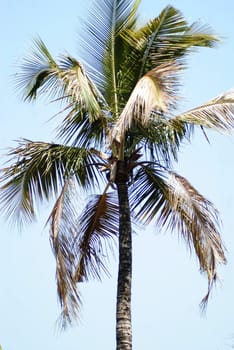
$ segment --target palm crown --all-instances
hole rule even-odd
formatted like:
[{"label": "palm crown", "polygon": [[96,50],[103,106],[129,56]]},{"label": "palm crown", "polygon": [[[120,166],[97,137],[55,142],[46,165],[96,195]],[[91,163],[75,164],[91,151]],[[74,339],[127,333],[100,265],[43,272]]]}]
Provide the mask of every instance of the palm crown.
[{"label": "palm crown", "polygon": [[[179,231],[189,246],[195,250],[202,271],[207,273],[209,284],[208,294],[203,301],[207,300],[211,287],[217,276],[217,264],[225,262],[224,249],[220,238],[218,213],[212,204],[206,199],[183,177],[173,171],[172,167],[182,141],[190,139],[195,125],[226,132],[233,128],[234,96],[231,92],[214,99],[203,105],[176,116],[180,74],[185,69],[185,56],[196,47],[212,47],[218,40],[208,28],[195,23],[189,25],[178,10],[168,5],[156,18],[139,28],[137,13],[139,1],[127,0],[98,0],[84,26],[86,34],[81,43],[83,52],[79,61],[68,55],[61,55],[58,60],[54,59],[41,39],[37,39],[31,55],[23,61],[18,80],[19,87],[23,87],[25,100],[33,100],[43,93],[63,104],[62,111],[64,117],[56,132],[61,143],[37,142],[21,139],[17,147],[9,150],[10,164],[2,170],[1,204],[8,217],[15,216],[19,223],[35,218],[35,203],[56,196],[56,201],[48,220],[50,224],[50,236],[56,260],[56,272],[58,291],[65,322],[76,316],[80,302],[80,296],[77,282],[100,276],[102,270],[107,271],[105,257],[112,243],[121,232],[121,184],[126,184],[131,218],[143,223],[156,222],[158,226]],[[93,193],[82,212],[77,214],[76,201],[83,191]]]}]

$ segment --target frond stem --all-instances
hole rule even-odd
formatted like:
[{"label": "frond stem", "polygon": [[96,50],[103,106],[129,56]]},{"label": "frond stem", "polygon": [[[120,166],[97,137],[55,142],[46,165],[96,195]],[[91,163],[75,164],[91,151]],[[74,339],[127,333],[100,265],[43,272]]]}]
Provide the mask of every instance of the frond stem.
[{"label": "frond stem", "polygon": [[142,60],[142,64],[140,72],[138,80],[139,79],[142,77],[144,70],[146,62],[149,52],[154,40],[160,29],[161,24],[164,20],[167,14],[167,11],[165,11],[164,15],[161,20],[159,25],[156,31],[150,35],[149,39],[150,39],[147,45],[147,47],[144,53],[143,59]]},{"label": "frond stem", "polygon": [[114,5],[113,13],[112,18],[112,22],[111,41],[111,50],[112,64],[111,62],[112,68],[112,74],[113,84],[114,102],[114,107],[115,117],[118,117],[119,112],[118,109],[118,104],[117,85],[116,81],[115,62],[115,31],[116,13],[116,5],[117,7],[116,0],[115,0]]}]

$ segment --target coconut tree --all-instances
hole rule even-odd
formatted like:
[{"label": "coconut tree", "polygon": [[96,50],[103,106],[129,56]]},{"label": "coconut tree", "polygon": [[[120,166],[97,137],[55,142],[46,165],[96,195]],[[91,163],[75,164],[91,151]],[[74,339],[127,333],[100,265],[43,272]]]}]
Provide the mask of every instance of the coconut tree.
[{"label": "coconut tree", "polygon": [[[108,273],[107,253],[113,249],[113,242],[117,240],[119,249],[119,264],[116,318],[116,335],[117,349],[126,350],[132,348],[131,312],[132,222],[147,224],[153,221],[158,227],[178,231],[198,258],[201,268],[208,276],[208,291],[202,302],[206,304],[213,283],[217,278],[217,265],[225,262],[224,250],[220,236],[218,214],[212,203],[205,198],[183,177],[173,171],[173,162],[177,161],[177,155],[182,142],[191,138],[195,126],[227,132],[234,128],[234,95],[230,92],[182,114],[176,113],[180,76],[184,69],[186,56],[197,47],[212,47],[218,40],[209,29],[196,23],[188,24],[181,13],[171,6],[166,7],[158,16],[141,27],[137,24],[139,0],[97,0],[84,25],[84,33],[79,60],[69,55],[61,55],[55,60],[41,39],[36,39],[31,54],[23,60],[17,80],[18,87],[23,89],[24,98],[29,101],[37,99],[41,95],[47,95],[49,99],[60,103],[62,121],[57,124],[57,143],[37,142],[21,138],[15,147],[8,151],[9,162],[2,170],[0,199],[3,211],[8,218],[14,218],[20,225],[35,218],[35,205],[46,200],[54,199],[55,203],[48,219],[50,227],[50,239],[56,262],[56,274],[58,295],[61,303],[63,326],[78,316],[81,299],[78,284],[93,277],[100,279],[103,271]],[[77,212],[77,203],[86,194],[87,200],[83,210]]]}]

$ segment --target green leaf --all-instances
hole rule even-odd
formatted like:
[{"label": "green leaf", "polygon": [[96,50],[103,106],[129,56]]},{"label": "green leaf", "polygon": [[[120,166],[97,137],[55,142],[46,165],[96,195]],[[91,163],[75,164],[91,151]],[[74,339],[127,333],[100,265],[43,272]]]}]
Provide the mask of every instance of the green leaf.
[{"label": "green leaf", "polygon": [[12,148],[8,155],[11,159],[10,160],[11,165],[1,170],[1,180],[2,184],[0,194],[0,201],[3,211],[8,219],[15,218],[21,225],[26,219],[26,222],[32,220],[35,216],[35,202],[49,199],[58,193],[64,183],[64,179],[69,175],[73,175],[78,185],[85,189],[91,189],[95,183],[99,183],[101,179],[100,174],[97,170],[96,162],[99,162],[97,155],[86,149],[66,146],[58,144],[52,144],[44,142],[33,142],[29,140],[22,139],[19,143],[18,147]]},{"label": "green leaf", "polygon": [[123,42],[120,36],[121,32],[127,28],[134,28],[136,20],[136,11],[139,4],[139,0],[117,0],[111,1],[99,0],[95,5],[90,12],[88,19],[84,24],[84,34],[82,43],[83,49],[83,57],[92,78],[100,88],[110,108],[113,112],[117,112],[119,100],[118,99],[117,83],[119,68],[122,61],[122,56],[124,53],[124,47]]},{"label": "green leaf", "polygon": [[43,93],[49,92],[49,95],[53,95],[56,90],[56,95],[60,90],[57,77],[59,68],[56,62],[51,55],[42,40],[39,38],[34,40],[34,45],[30,53],[23,61],[21,65],[21,69],[16,78],[16,87],[22,89],[25,100],[32,100],[37,98],[38,92]]},{"label": "green leaf", "polygon": [[68,55],[62,55],[56,62],[41,39],[36,39],[30,55],[24,59],[21,65],[21,71],[17,76],[16,82],[18,87],[23,88],[23,93],[26,99],[30,100],[34,99],[39,95],[47,95],[51,98],[55,99],[55,97],[66,102],[66,109],[69,108],[73,110],[75,105],[76,110],[84,115],[88,114],[90,120],[92,121],[97,119],[102,113],[101,109],[105,102],[102,96],[96,87],[92,82],[84,70],[80,62]]},{"label": "green leaf", "polygon": [[125,40],[132,46],[134,63],[137,64],[139,74],[139,78],[156,66],[167,63],[169,61],[181,59],[189,52],[198,46],[203,47],[213,47],[219,39],[211,33],[211,29],[207,26],[201,25],[196,22],[191,25],[189,25],[180,11],[171,6],[167,6],[162,11],[159,16],[149,22],[137,31],[127,31],[124,35]]},{"label": "green leaf", "polygon": [[105,112],[96,119],[91,122],[88,114],[84,115],[75,104],[66,108],[66,115],[62,122],[57,129],[57,136],[62,139],[62,141],[73,146],[84,148],[103,148],[107,141],[107,135],[109,127],[108,121],[109,117]]}]

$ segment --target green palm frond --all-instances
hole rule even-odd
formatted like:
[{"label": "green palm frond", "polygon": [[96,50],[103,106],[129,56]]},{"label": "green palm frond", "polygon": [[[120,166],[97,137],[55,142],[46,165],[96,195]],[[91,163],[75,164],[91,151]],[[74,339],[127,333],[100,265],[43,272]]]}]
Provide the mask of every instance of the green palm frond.
[{"label": "green palm frond", "polygon": [[211,29],[207,26],[201,25],[196,22],[191,25],[188,24],[181,12],[171,6],[167,6],[155,19],[151,20],[143,27],[136,31],[127,30],[123,33],[124,39],[131,45],[133,54],[132,60],[135,67],[138,67],[138,79],[156,66],[167,63],[168,61],[182,59],[186,53],[198,46],[203,47],[211,47],[215,45],[219,38],[211,34]]},{"label": "green palm frond", "polygon": [[44,95],[49,94],[49,97],[57,97],[65,101],[72,108],[75,103],[76,109],[81,111],[83,115],[88,114],[91,121],[97,119],[102,114],[101,110],[105,102],[102,96],[85,72],[80,62],[70,56],[61,56],[56,62],[52,57],[43,41],[40,39],[36,39],[31,54],[26,58],[24,60],[21,66],[21,71],[17,76],[17,85],[22,88],[25,98],[29,100],[35,99],[39,94]]},{"label": "green palm frond", "polygon": [[90,121],[88,114],[84,115],[74,103],[73,106],[70,106],[63,111],[66,115],[62,122],[57,129],[57,137],[67,144],[78,147],[89,147],[102,148],[106,143],[107,134],[109,129],[109,121],[110,117],[108,113],[104,111],[96,120]]},{"label": "green palm frond", "polygon": [[151,160],[162,161],[162,163],[168,166],[171,166],[173,161],[178,159],[178,152],[184,139],[189,139],[191,132],[189,128],[186,124],[182,122],[177,120],[169,119],[163,116],[156,117],[151,123],[148,129],[148,134],[145,138],[145,145],[146,151],[151,155]]},{"label": "green palm frond", "polygon": [[197,47],[212,47],[217,43],[218,38],[212,34],[211,29],[207,26],[202,25],[196,22],[191,25],[188,24],[181,12],[171,6],[167,6],[155,19],[151,20],[144,26],[139,29],[134,28],[127,28],[121,32],[121,49],[117,50],[122,53],[121,59],[122,61],[119,67],[117,77],[117,82],[118,100],[120,107],[120,113],[137,83],[140,78],[156,67],[172,61],[183,62],[186,55]]},{"label": "green palm frond", "polygon": [[217,211],[211,202],[205,198],[183,177],[175,173],[165,170],[164,168],[153,165],[143,166],[136,175],[135,184],[131,191],[131,201],[136,218],[141,219],[145,224],[155,220],[158,226],[165,229],[176,230],[181,234],[190,248],[194,248],[196,254],[199,260],[201,270],[207,274],[209,286],[208,287],[208,293],[203,300],[203,303],[207,302],[210,291],[213,284],[217,278],[217,264],[226,262],[223,245],[220,236],[219,229],[219,219]]},{"label": "green palm frond", "polygon": [[78,233],[76,236],[74,247],[74,253],[76,257],[76,268],[74,276],[74,279],[78,282],[86,280],[91,276],[99,279],[102,271],[108,273],[104,262],[108,255],[108,248],[112,249],[113,240],[118,234],[118,207],[116,195],[113,193],[107,193],[105,192],[101,195],[92,196],[81,216],[79,222]]},{"label": "green palm frond", "polygon": [[177,121],[187,123],[188,127],[192,129],[196,125],[216,130],[220,132],[226,132],[230,133],[234,127],[234,91],[232,90],[226,92],[206,103],[200,106],[183,113],[175,118]]},{"label": "green palm frond", "polygon": [[117,0],[111,1],[99,0],[95,5],[90,12],[88,19],[84,26],[83,51],[84,60],[92,78],[101,89],[102,92],[112,111],[117,112],[118,101],[117,90],[117,76],[124,51],[123,43],[120,34],[125,28],[132,28],[135,26],[136,18],[136,11],[140,1],[138,0]]},{"label": "green palm frond", "polygon": [[[36,39],[31,53],[22,63],[20,72],[17,76],[16,82],[19,88],[23,89],[23,94],[27,100],[31,100],[35,99],[40,95],[48,95],[53,102],[59,102],[64,105],[59,113],[65,116],[61,124],[57,129],[58,136],[67,142],[71,142],[75,145],[84,146],[84,138],[87,139],[92,146],[99,145],[105,143],[107,123],[110,118],[109,109],[102,95],[85,71],[81,63],[74,58],[68,55],[62,55],[56,62],[41,39]],[[74,136],[79,129],[79,134]]]},{"label": "green palm frond", "polygon": [[[83,24],[83,32],[82,43],[84,60],[90,69],[92,69],[94,73],[93,80],[97,79],[96,73],[103,74],[103,58],[107,56],[107,52],[113,56],[121,54],[122,53],[112,51],[117,43],[116,39],[120,36],[121,32],[127,28],[134,28],[137,17],[137,9],[141,0],[118,0],[110,1],[100,0],[94,4],[90,11],[87,19]],[[110,59],[114,60],[116,58],[112,56]]]},{"label": "green palm frond", "polygon": [[152,164],[153,165],[144,166],[144,163],[137,172],[134,178],[134,186],[130,186],[130,201],[134,215],[138,219],[143,222],[147,224],[151,222],[159,212],[164,200],[163,195],[164,186],[166,189],[166,180],[165,173],[164,169],[159,166],[158,168]]},{"label": "green palm frond", "polygon": [[76,282],[74,281],[73,277],[75,265],[75,257],[73,251],[74,240],[78,225],[77,210],[78,196],[75,189],[74,179],[71,176],[66,178],[60,194],[47,221],[50,223],[50,239],[56,262],[56,272],[57,290],[62,310],[61,316],[62,326],[63,328],[77,318],[81,303],[81,299]]},{"label": "green palm frond", "polygon": [[176,162],[178,159],[178,152],[184,139],[189,139],[191,131],[190,127],[185,123],[181,121],[170,119],[163,115],[155,114],[151,119],[150,124],[145,126],[135,121],[132,126],[130,131],[127,133],[126,144],[127,149],[131,150],[141,147],[144,149],[144,161],[155,161],[170,167],[175,159]]},{"label": "green palm frond", "polygon": [[33,219],[35,216],[34,207],[37,200],[49,199],[51,196],[56,195],[64,183],[64,178],[68,175],[74,175],[78,185],[85,189],[89,189],[101,179],[95,164],[100,161],[96,154],[87,149],[65,146],[57,144],[42,142],[33,142],[29,140],[21,139],[17,148],[12,148],[8,154],[11,165],[1,170],[1,179],[2,185],[0,191],[0,201],[3,213],[5,213],[7,218],[15,217],[19,223]]},{"label": "green palm frond", "polygon": [[170,110],[175,107],[177,99],[175,88],[177,83],[177,79],[176,75],[180,68],[173,62],[168,63],[168,64],[157,67],[142,77],[137,84],[121,114],[112,130],[112,134],[111,136],[112,140],[121,144],[123,141],[127,132],[135,121],[145,127],[149,126],[151,121],[155,116],[163,114],[169,114]]},{"label": "green palm frond", "polygon": [[43,42],[40,38],[34,40],[34,44],[33,48],[28,56],[24,58],[20,68],[21,68],[20,73],[17,73],[16,80],[16,87],[23,91],[23,95],[26,100],[32,100],[36,98],[39,90],[42,93],[46,93],[53,94],[55,90],[59,88],[57,77],[57,73],[59,68],[57,63],[52,56]]}]

